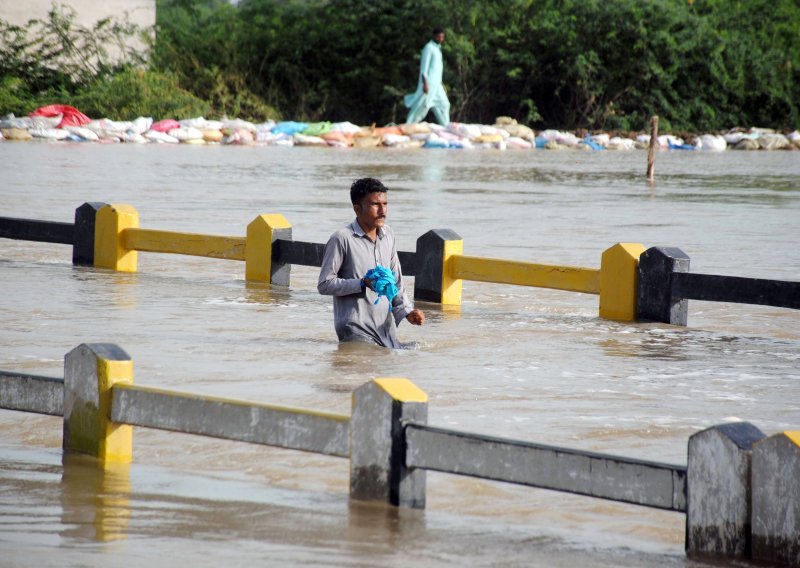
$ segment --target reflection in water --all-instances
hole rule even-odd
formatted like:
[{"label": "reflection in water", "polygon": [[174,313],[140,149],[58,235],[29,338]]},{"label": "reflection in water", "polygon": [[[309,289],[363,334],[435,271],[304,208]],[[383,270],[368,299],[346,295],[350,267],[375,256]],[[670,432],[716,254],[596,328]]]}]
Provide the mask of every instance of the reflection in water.
[{"label": "reflection in water", "polygon": [[286,300],[287,296],[285,289],[276,291],[272,289],[269,284],[249,281],[245,281],[245,302],[257,304],[269,304]]},{"label": "reflection in water", "polygon": [[606,355],[617,357],[640,357],[668,361],[684,361],[689,360],[691,348],[686,343],[691,340],[690,334],[676,330],[672,333],[659,330],[644,331],[636,333],[605,338],[596,343],[605,351]]},{"label": "reflection in water", "polygon": [[392,548],[405,542],[413,541],[415,537],[421,534],[425,528],[425,511],[420,509],[400,508],[387,505],[382,503],[350,500],[348,504],[348,522],[346,536],[348,541],[361,545],[386,547]]},{"label": "reflection in water", "polygon": [[69,454],[65,454],[63,458],[63,470],[61,484],[62,523],[65,527],[61,533],[63,538],[79,541],[92,541],[107,542],[126,538],[131,513],[130,506],[130,464],[103,464],[92,457]]},{"label": "reflection in water", "polygon": [[[104,284],[103,290],[106,295],[105,297],[97,295],[95,289],[85,300],[86,305],[96,305],[100,302],[107,301],[112,307],[130,310],[137,308],[137,295],[140,291],[138,287],[139,282],[137,273],[116,272],[112,270],[89,267],[72,267],[72,277],[77,283]],[[80,290],[88,290],[81,285]]]},{"label": "reflection in water", "polygon": [[329,352],[329,362],[332,367],[359,373],[362,377],[366,374],[372,373],[378,375],[380,370],[381,361],[388,357],[392,356],[392,350],[373,343],[361,341],[349,341],[345,342],[339,342],[336,349]]},{"label": "reflection in water", "polygon": [[446,167],[441,162],[432,162],[424,165],[421,169],[421,177],[422,181],[435,183],[442,182],[445,178]]}]

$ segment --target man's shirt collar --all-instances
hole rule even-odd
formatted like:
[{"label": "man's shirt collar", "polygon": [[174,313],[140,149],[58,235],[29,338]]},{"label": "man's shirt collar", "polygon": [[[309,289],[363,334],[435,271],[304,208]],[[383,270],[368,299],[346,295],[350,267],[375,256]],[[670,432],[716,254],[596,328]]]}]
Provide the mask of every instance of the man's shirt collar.
[{"label": "man's shirt collar", "polygon": [[[357,237],[367,237],[357,220],[354,220],[350,226],[351,229]],[[385,235],[384,227],[379,227],[377,231],[377,235],[379,239],[383,239]]]}]

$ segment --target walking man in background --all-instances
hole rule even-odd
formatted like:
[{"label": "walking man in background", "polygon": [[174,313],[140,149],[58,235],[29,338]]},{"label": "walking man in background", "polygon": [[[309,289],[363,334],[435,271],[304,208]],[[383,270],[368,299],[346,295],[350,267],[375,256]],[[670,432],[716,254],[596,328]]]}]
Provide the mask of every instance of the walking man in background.
[{"label": "walking man in background", "polygon": [[[423,325],[425,318],[424,313],[411,305],[406,296],[393,232],[385,223],[388,210],[387,189],[378,179],[363,178],[355,181],[350,188],[350,196],[356,218],[351,224],[333,234],[326,244],[317,289],[321,294],[334,296],[334,326],[340,341],[356,341],[373,342],[385,347],[401,348],[395,329],[405,319],[414,325]],[[382,276],[367,277],[372,269],[382,272]],[[389,295],[385,294],[386,289],[391,289]]]},{"label": "walking man in background", "polygon": [[417,92],[404,96],[404,105],[410,109],[406,123],[416,123],[422,121],[432,108],[436,121],[443,125],[449,124],[450,104],[442,84],[443,64],[441,45],[444,41],[445,35],[443,28],[436,27],[432,33],[432,38],[424,47],[422,51]]}]

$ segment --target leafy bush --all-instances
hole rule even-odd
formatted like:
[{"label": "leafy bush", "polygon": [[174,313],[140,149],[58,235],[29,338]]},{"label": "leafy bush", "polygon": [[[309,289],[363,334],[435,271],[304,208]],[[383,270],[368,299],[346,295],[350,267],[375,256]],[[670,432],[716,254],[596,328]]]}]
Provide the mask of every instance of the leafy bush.
[{"label": "leafy bush", "polygon": [[67,99],[68,104],[75,106],[91,117],[109,117],[121,120],[129,120],[141,116],[149,116],[157,118],[173,118],[177,119],[209,115],[211,108],[209,103],[180,88],[177,77],[172,74],[132,69],[128,69],[88,86]]},{"label": "leafy bush", "polygon": [[753,125],[792,129],[800,127],[800,7],[796,0],[418,0],[241,0],[235,5],[225,0],[157,0],[157,39],[150,54],[149,71],[132,71],[143,64],[141,55],[134,52],[121,61],[108,58],[104,47],[143,32],[108,19],[87,30],[73,25],[74,12],[54,8],[46,19],[19,28],[0,21],[0,112],[22,112],[34,103],[78,101],[90,112],[111,116],[211,114],[257,119],[287,117],[300,120],[351,120],[360,124],[402,122],[407,114],[401,96],[416,88],[420,51],[434,26],[446,27],[444,80],[452,106],[452,120],[489,123],[502,114],[538,127],[636,130],[645,127],[651,115],[659,114],[663,129],[706,131]]}]

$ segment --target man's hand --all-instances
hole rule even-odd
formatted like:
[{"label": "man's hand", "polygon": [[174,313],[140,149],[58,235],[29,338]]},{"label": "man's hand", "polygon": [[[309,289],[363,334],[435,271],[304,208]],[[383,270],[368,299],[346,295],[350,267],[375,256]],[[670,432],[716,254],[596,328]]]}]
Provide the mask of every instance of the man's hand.
[{"label": "man's hand", "polygon": [[423,325],[425,320],[425,316],[423,312],[419,309],[415,309],[407,314],[406,318],[411,324],[416,325]]}]

